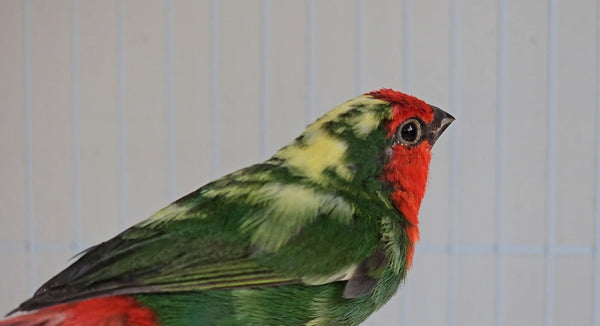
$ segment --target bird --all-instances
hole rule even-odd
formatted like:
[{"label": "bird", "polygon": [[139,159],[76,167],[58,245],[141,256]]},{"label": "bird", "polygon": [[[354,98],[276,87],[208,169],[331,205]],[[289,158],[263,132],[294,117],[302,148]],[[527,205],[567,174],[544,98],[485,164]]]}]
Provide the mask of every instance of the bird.
[{"label": "bird", "polygon": [[0,322],[0,326],[79,326],[96,325],[173,326],[302,325],[311,326],[330,325],[351,326],[358,325],[390,299],[398,290],[412,263],[415,245],[419,238],[419,211],[426,188],[433,145],[454,119],[450,114],[413,96],[391,89],[383,88],[359,96],[334,108],[306,127],[302,134],[265,161],[239,170],[210,182],[108,240],[86,250],[69,266],[48,281]]}]

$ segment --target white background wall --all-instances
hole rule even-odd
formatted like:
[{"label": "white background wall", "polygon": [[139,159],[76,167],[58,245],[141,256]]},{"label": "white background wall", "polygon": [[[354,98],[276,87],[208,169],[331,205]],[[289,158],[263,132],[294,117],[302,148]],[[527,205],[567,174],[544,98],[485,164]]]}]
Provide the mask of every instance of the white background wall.
[{"label": "white background wall", "polygon": [[389,86],[413,94],[452,113],[458,119],[435,147],[429,189],[420,214],[422,239],[405,286],[385,308],[369,320],[367,325],[600,325],[600,144],[597,133],[599,123],[599,3],[589,0],[403,0],[214,1],[172,0],[0,0],[0,309],[2,313],[14,308],[44,281],[66,266],[67,259],[83,248],[103,240],[217,176],[263,159],[298,135],[305,125],[333,106],[372,89]]}]

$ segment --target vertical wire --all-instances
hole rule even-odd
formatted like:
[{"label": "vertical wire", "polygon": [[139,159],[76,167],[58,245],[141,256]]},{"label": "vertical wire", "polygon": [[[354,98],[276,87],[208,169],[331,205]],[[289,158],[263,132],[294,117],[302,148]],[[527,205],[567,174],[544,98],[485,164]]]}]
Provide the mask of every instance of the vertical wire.
[{"label": "vertical wire", "polygon": [[261,57],[260,63],[261,75],[260,86],[261,90],[260,97],[260,154],[262,160],[267,158],[269,131],[269,60],[270,40],[269,36],[270,24],[270,5],[269,0],[262,0],[261,5]]},{"label": "vertical wire", "polygon": [[306,46],[307,50],[306,57],[306,73],[307,103],[305,119],[307,124],[312,122],[314,114],[314,103],[315,99],[314,88],[314,39],[315,7],[315,0],[307,0],[307,31]]},{"label": "vertical wire", "polygon": [[37,249],[35,212],[34,197],[33,162],[34,158],[33,153],[32,115],[31,100],[31,37],[29,8],[30,10],[30,4],[29,0],[23,0],[24,56],[25,56],[24,69],[24,78],[25,112],[26,164],[26,185],[27,207],[27,219],[28,249],[29,253],[28,258],[28,264],[29,292],[32,293],[36,290],[37,282],[36,272],[37,270]]},{"label": "vertical wire", "polygon": [[[448,191],[449,203],[449,248],[448,252],[449,256],[448,293],[448,325],[453,326],[457,324],[457,315],[458,269],[457,255],[458,199],[459,190],[458,169],[459,164],[457,134],[457,128],[451,128],[450,134],[449,187]],[[460,118],[458,92],[458,85],[459,81],[458,70],[459,59],[458,32],[458,0],[450,0],[450,33],[449,37],[450,59],[449,83],[450,95],[450,108],[452,113],[458,118]]]},{"label": "vertical wire", "polygon": [[71,89],[72,122],[73,128],[73,186],[74,196],[73,200],[74,210],[73,222],[74,244],[74,249],[78,252],[83,249],[82,240],[82,190],[81,155],[80,110],[79,68],[79,32],[78,9],[78,0],[71,0],[71,9],[72,13],[71,30]]},{"label": "vertical wire", "polygon": [[403,69],[402,76],[402,81],[403,87],[405,92],[411,92],[411,77],[412,73],[411,64],[412,60],[411,56],[412,54],[411,47],[412,39],[411,41],[412,29],[412,18],[411,14],[412,10],[412,0],[403,0],[402,17],[402,27],[403,31],[402,48],[402,65]]},{"label": "vertical wire", "polygon": [[596,138],[595,177],[595,241],[593,251],[594,264],[593,287],[593,307],[592,311],[593,315],[593,326],[600,326],[600,1],[597,1],[596,16],[597,20],[596,33],[596,66]]},{"label": "vertical wire", "polygon": [[547,185],[546,202],[547,236],[545,252],[546,259],[545,292],[545,326],[553,326],[554,288],[554,256],[555,228],[555,204],[556,182],[556,101],[557,79],[556,81],[557,50],[557,5],[556,0],[549,0],[549,32],[548,77],[547,85],[548,97],[547,140],[548,144],[547,159],[548,172],[547,177]]},{"label": "vertical wire", "polygon": [[210,26],[211,30],[210,35],[210,102],[210,165],[211,177],[216,178],[220,173],[219,128],[219,116],[218,107],[219,103],[218,98],[219,93],[218,82],[218,54],[218,0],[211,0],[210,4]]},{"label": "vertical wire", "polygon": [[355,0],[355,30],[356,40],[355,45],[356,59],[355,66],[356,71],[355,90],[356,94],[364,93],[364,83],[365,69],[364,65],[365,61],[365,5],[364,0]]},{"label": "vertical wire", "polygon": [[500,326],[504,325],[504,251],[504,231],[505,197],[504,199],[505,157],[506,152],[505,145],[505,105],[506,75],[507,15],[507,5],[506,0],[498,0],[498,30],[497,65],[496,114],[497,125],[496,136],[496,183],[495,232],[496,239],[495,258],[495,292],[496,296],[495,309],[495,326]]},{"label": "vertical wire", "polygon": [[[410,36],[411,38],[411,22],[410,18],[412,9],[411,0],[403,0],[402,7],[402,86],[404,92],[410,92],[410,76],[411,78],[410,69],[411,59],[410,57],[411,51],[410,47],[411,43]],[[401,305],[401,314],[400,321],[401,325],[409,325],[410,309],[410,303],[408,294],[408,290],[405,286],[401,291]]]},{"label": "vertical wire", "polygon": [[173,0],[166,0],[166,6],[165,10],[166,20],[166,95],[166,114],[167,146],[167,195],[169,200],[175,200],[176,167],[175,166],[176,162],[175,139],[175,120],[174,85],[174,66],[173,57],[174,53],[173,36]]},{"label": "vertical wire", "polygon": [[127,202],[128,198],[127,193],[127,134],[125,98],[126,94],[125,49],[125,35],[124,0],[117,0],[118,40],[117,39],[118,79],[117,107],[118,113],[118,153],[119,161],[118,184],[119,194],[118,198],[119,226],[122,230],[127,226]]}]

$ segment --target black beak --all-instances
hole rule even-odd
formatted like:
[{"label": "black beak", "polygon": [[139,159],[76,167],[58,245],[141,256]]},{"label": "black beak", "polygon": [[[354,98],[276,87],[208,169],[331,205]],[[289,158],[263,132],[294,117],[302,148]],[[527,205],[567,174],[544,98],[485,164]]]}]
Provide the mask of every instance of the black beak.
[{"label": "black beak", "polygon": [[432,147],[437,140],[445,130],[455,119],[453,116],[442,110],[434,106],[430,106],[434,111],[434,117],[433,121],[429,124],[429,136],[428,140]]}]

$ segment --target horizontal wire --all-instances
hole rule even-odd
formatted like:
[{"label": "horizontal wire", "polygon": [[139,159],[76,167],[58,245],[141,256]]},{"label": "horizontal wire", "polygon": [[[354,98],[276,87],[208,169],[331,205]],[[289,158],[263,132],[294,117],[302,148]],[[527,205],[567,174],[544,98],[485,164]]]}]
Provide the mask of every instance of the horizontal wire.
[{"label": "horizontal wire", "polygon": [[[594,245],[554,245],[548,246],[542,245],[520,244],[505,244],[498,247],[494,244],[456,244],[454,247],[455,252],[461,255],[482,254],[497,255],[495,254],[506,255],[544,255],[547,249],[550,255],[595,255]],[[449,254],[452,249],[450,245],[422,243],[416,245],[416,253],[425,254]],[[57,251],[59,250],[70,251],[76,248],[75,242],[37,242],[37,248],[39,252]],[[28,241],[0,241],[0,251],[6,252],[11,251],[28,250]],[[84,243],[81,244],[83,249],[94,245],[94,243]]]},{"label": "horizontal wire", "polygon": [[[484,254],[517,255],[521,254],[532,255],[544,255],[547,250],[550,255],[593,255],[594,251],[592,245],[553,245],[549,246],[543,245],[515,244],[505,244],[498,246],[491,244],[456,244],[455,249],[456,253],[461,255],[474,254]],[[433,244],[417,244],[416,248],[416,252],[426,254],[449,254],[451,249],[451,245]]]}]

